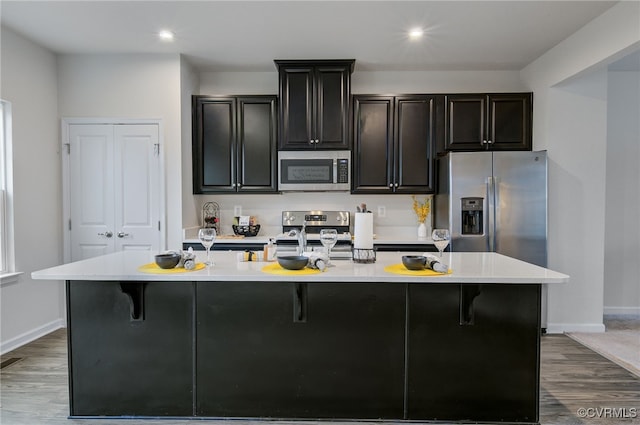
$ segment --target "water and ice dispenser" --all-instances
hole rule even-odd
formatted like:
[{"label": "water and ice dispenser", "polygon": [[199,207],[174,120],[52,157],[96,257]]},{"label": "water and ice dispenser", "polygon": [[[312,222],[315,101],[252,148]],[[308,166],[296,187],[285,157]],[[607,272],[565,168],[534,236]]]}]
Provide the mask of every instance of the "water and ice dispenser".
[{"label": "water and ice dispenser", "polygon": [[468,197],[466,198],[461,198],[461,219],[462,221],[461,230],[462,235],[479,235],[483,234],[483,202],[484,198],[478,197]]}]

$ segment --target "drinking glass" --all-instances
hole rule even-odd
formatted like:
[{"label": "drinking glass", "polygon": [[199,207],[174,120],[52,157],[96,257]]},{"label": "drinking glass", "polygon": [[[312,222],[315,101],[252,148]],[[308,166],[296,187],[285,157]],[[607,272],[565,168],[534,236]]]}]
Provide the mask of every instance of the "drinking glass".
[{"label": "drinking glass", "polygon": [[327,256],[330,257],[330,253],[332,248],[337,243],[338,235],[336,229],[322,229],[320,232],[320,239],[321,243],[325,248],[327,252]]},{"label": "drinking glass", "polygon": [[210,249],[213,245],[216,237],[216,232],[214,228],[203,228],[199,229],[198,236],[199,240],[206,250],[207,256],[206,260],[204,264],[207,266],[212,266],[214,262],[210,260]]},{"label": "drinking glass", "polygon": [[450,235],[448,229],[434,229],[432,233],[432,239],[434,242],[434,244],[439,251],[441,258],[445,248],[448,246],[450,239]]}]

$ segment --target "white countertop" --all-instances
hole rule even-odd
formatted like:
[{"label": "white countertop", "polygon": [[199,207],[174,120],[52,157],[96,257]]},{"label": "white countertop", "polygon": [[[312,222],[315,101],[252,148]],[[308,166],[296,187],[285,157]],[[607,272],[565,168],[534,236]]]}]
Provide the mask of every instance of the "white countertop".
[{"label": "white countertop", "polygon": [[[333,260],[331,266],[321,273],[292,276],[269,274],[260,270],[270,262],[238,262],[235,252],[211,252],[215,266],[197,271],[167,274],[151,274],[138,271],[138,267],[154,261],[154,253],[147,251],[123,251],[38,271],[32,273],[32,278],[42,280],[85,280],[89,281],[108,280],[157,281],[245,281],[336,282],[382,282],[467,283],[507,283],[516,284],[539,283],[547,284],[568,282],[570,276],[495,253],[444,253],[443,262],[448,263],[452,273],[447,275],[429,276],[410,276],[389,273],[383,270],[385,266],[401,263],[401,256],[413,253],[401,252],[377,252],[377,262],[370,264],[355,263],[350,260]],[[205,257],[205,251],[197,251],[197,261],[202,262]]]},{"label": "white countertop", "polygon": [[[373,245],[393,244],[416,245],[433,245],[433,240],[430,238],[425,239],[384,236],[374,236]],[[251,237],[237,238],[226,236],[218,237],[215,242],[217,244],[258,244],[262,245],[268,243],[269,239],[277,239],[278,235],[268,236],[262,236]],[[189,237],[183,240],[184,243],[192,243],[199,244],[200,242],[197,237]],[[313,237],[315,235],[307,235],[309,240],[309,236]]]}]

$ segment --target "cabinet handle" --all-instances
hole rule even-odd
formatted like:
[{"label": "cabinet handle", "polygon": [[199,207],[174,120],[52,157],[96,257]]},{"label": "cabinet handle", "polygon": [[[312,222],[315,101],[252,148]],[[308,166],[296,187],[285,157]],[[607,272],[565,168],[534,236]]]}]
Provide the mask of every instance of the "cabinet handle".
[{"label": "cabinet handle", "polygon": [[481,144],[483,145],[487,144],[487,141],[486,140],[482,140]]},{"label": "cabinet handle", "polygon": [[474,301],[481,293],[481,285],[475,284],[461,284],[459,291],[459,325],[464,326],[475,325],[474,308]]},{"label": "cabinet handle", "polygon": [[394,183],[396,184],[393,186],[397,188],[399,185],[398,183]]},{"label": "cabinet handle", "polygon": [[113,235],[114,234],[110,231],[105,231],[107,232],[99,233],[97,234],[100,236],[104,236],[108,238],[111,238]]},{"label": "cabinet handle", "polygon": [[145,282],[120,282],[120,287],[122,292],[127,295],[129,301],[130,321],[144,321],[145,316],[144,311],[145,302],[144,301],[144,296]]},{"label": "cabinet handle", "polygon": [[393,183],[390,183],[389,186],[391,188],[393,188]]},{"label": "cabinet handle", "polygon": [[131,235],[127,233],[120,231],[122,232],[118,232],[117,236],[119,237],[117,238],[123,238]]},{"label": "cabinet handle", "polygon": [[294,294],[293,323],[305,323],[307,320],[307,284],[294,283]]},{"label": "cabinet handle", "polygon": [[315,142],[312,138],[309,142],[309,144],[314,144]]},{"label": "cabinet handle", "polygon": [[315,144],[318,144],[319,143],[319,139],[316,139],[315,142]]}]

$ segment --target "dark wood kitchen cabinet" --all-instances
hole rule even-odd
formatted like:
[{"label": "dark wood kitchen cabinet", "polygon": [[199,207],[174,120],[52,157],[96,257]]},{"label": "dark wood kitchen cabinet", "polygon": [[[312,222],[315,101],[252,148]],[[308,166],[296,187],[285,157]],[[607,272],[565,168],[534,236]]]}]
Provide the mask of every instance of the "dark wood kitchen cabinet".
[{"label": "dark wood kitchen cabinet", "polygon": [[279,149],[284,150],[313,149],[349,149],[349,122],[350,78],[354,68],[355,60],[317,60],[313,61],[287,60],[275,60],[279,75],[280,121],[280,134]]},{"label": "dark wood kitchen cabinet", "polygon": [[74,416],[189,416],[193,414],[193,284],[189,282],[163,282],[67,281],[67,311],[69,358],[70,414]]},{"label": "dark wood kitchen cabinet", "polygon": [[432,95],[407,95],[397,96],[353,95],[353,126],[354,130],[353,169],[353,186],[352,193],[434,193],[435,185],[434,159],[436,139],[442,132],[444,96]]},{"label": "dark wood kitchen cabinet", "polygon": [[362,284],[326,283],[318,284],[263,282],[203,282],[197,284],[197,388],[196,415],[221,417],[387,419],[403,418],[404,382],[404,337],[406,284]]},{"label": "dark wood kitchen cabinet", "polygon": [[441,150],[447,151],[520,150],[532,150],[532,93],[501,93],[499,94],[452,94],[446,96],[446,136]]},{"label": "dark wood kitchen cabinet", "polygon": [[262,96],[193,96],[192,112],[193,116],[193,190],[194,194],[213,193],[277,193],[277,96],[264,95]]},{"label": "dark wood kitchen cabinet", "polygon": [[538,423],[539,386],[540,285],[493,284],[489,285],[467,284],[428,285],[409,284],[408,300],[407,361],[407,419],[450,422],[463,419],[467,422],[517,422]]}]

